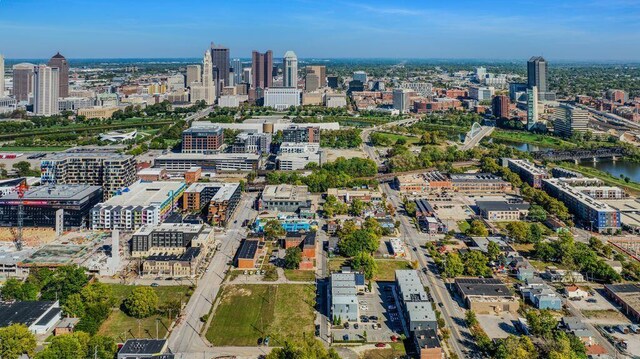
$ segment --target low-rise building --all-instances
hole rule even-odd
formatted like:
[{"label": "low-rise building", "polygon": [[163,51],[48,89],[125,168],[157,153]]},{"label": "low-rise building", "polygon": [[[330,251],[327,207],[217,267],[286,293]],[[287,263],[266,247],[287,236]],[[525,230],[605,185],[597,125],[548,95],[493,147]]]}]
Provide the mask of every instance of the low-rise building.
[{"label": "low-rise building", "polygon": [[168,341],[165,339],[128,339],[118,352],[117,359],[147,359],[151,358],[158,359],[173,359],[174,355],[170,354],[168,347]]},{"label": "low-rise building", "polygon": [[159,181],[168,179],[168,175],[167,171],[163,168],[144,168],[139,170],[137,174],[138,178],[142,181],[148,182]]},{"label": "low-rise building", "polygon": [[303,209],[307,209],[311,208],[312,202],[307,186],[299,186],[283,184],[278,185],[266,185],[262,194],[259,205],[259,210],[271,210],[287,212],[297,212]]},{"label": "low-rise building", "polygon": [[509,312],[515,315],[519,308],[518,298],[513,295],[503,282],[498,279],[492,278],[455,278],[455,285],[457,290],[462,297],[468,308],[479,314],[498,314],[502,312]]},{"label": "low-rise building", "polygon": [[576,285],[569,285],[564,288],[564,292],[567,296],[569,298],[586,298],[589,294],[587,291],[582,289]]},{"label": "low-rise building", "polygon": [[257,154],[242,153],[244,154],[232,153],[204,154],[202,153],[170,153],[157,157],[154,161],[154,167],[166,168],[167,172],[174,172],[183,173],[193,167],[199,167],[206,171],[257,171],[261,165],[261,157]]},{"label": "low-rise building", "polygon": [[0,302],[0,328],[6,327],[13,324],[22,324],[26,326],[32,334],[41,335],[48,333],[53,330],[56,324],[60,322],[62,310],[58,301],[16,301],[12,302]]},{"label": "low-rise building", "polygon": [[83,116],[88,119],[107,119],[112,117],[115,112],[120,108],[117,107],[94,107],[90,108],[84,108],[78,109],[77,116]]},{"label": "low-rise building", "polygon": [[453,191],[467,193],[503,193],[512,191],[512,184],[495,175],[487,173],[473,173],[471,174],[450,174]]},{"label": "low-rise building", "polygon": [[[357,273],[332,273],[330,280],[330,287],[331,309],[330,318],[339,318],[340,322],[357,321],[359,317],[359,306],[357,294]],[[360,274],[361,278],[364,283],[364,277]]]},{"label": "low-rise building", "polygon": [[236,267],[240,269],[256,269],[258,265],[258,260],[261,255],[263,251],[264,242],[259,239],[248,238],[243,241],[236,254]]},{"label": "low-rise building", "polygon": [[640,284],[605,284],[604,288],[607,295],[622,307],[621,312],[636,321],[640,321]]},{"label": "low-rise building", "polygon": [[418,330],[414,332],[412,337],[415,348],[418,355],[418,359],[441,359],[445,356],[438,338],[436,330],[428,329],[426,330]]},{"label": "low-rise building", "polygon": [[477,201],[476,203],[481,217],[489,221],[518,221],[524,219],[528,214],[530,206],[527,202],[519,203],[511,203],[504,201]]},{"label": "low-rise building", "polygon": [[522,159],[505,159],[502,161],[507,162],[505,166],[515,173],[519,175],[522,179],[524,181],[534,188],[542,188],[542,180],[550,178],[549,173],[543,168],[536,166],[528,160]]},{"label": "low-rise building", "polygon": [[345,189],[329,188],[327,191],[327,196],[331,195],[335,197],[340,201],[349,204],[355,199],[359,200],[366,203],[380,203],[383,201],[383,197],[381,193],[376,189],[365,189],[361,188]]},{"label": "low-rise building", "polygon": [[156,254],[152,255],[145,258],[142,265],[142,275],[150,277],[196,277],[198,266],[202,256],[201,255],[202,251],[200,247],[188,247],[183,253],[177,254],[170,253]]},{"label": "low-rise building", "polygon": [[536,308],[541,309],[562,310],[562,299],[558,296],[556,291],[539,278],[531,278],[526,281],[527,285],[519,287],[524,298],[530,301]]}]

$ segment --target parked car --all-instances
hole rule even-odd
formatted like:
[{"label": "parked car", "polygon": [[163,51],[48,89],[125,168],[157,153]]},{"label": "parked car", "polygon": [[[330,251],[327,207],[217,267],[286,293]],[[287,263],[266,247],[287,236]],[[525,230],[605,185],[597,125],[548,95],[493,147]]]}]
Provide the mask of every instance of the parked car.
[{"label": "parked car", "polygon": [[379,318],[376,316],[369,316],[369,317],[368,319],[373,321],[377,321]]},{"label": "parked car", "polygon": [[382,343],[377,343],[374,345],[378,348],[382,348],[386,347],[386,344]]},{"label": "parked car", "polygon": [[348,334],[344,334],[343,336],[343,340],[346,341],[350,340],[349,339],[349,338]]},{"label": "parked car", "polygon": [[158,287],[159,285],[159,284],[154,282],[153,284],[152,282],[150,286],[153,287]]}]

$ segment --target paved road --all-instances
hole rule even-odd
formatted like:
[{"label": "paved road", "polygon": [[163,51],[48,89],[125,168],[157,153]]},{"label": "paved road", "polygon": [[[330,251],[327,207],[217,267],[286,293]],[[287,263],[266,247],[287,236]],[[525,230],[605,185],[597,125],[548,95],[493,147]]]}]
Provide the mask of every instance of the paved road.
[{"label": "paved road", "polygon": [[[463,337],[469,337],[468,329],[461,323],[464,323],[464,317],[462,311],[456,308],[457,304],[449,295],[444,283],[441,279],[434,276],[428,269],[426,277],[422,271],[420,274],[422,281],[427,283],[434,301],[443,305],[440,309],[445,320],[447,328],[451,331],[451,339],[447,342],[449,348],[461,358],[467,357],[463,353],[463,346],[466,339]],[[400,229],[402,236],[410,247],[420,247],[415,239],[421,235],[412,223],[410,223],[407,216],[399,214],[401,224]],[[381,184],[382,191],[396,208],[401,208],[402,204],[397,192],[391,189],[388,184]],[[409,252],[414,259],[418,260],[420,267],[429,269],[428,264],[421,250]]]},{"label": "paved road", "polygon": [[572,316],[578,318],[581,322],[585,324],[589,330],[593,333],[596,340],[601,345],[607,350],[607,354],[612,357],[619,358],[627,358],[628,356],[622,354],[617,351],[613,346],[592,324],[588,322],[586,317],[582,313],[580,310],[578,310],[570,300],[564,300],[564,301],[569,312]]},{"label": "paved road", "polygon": [[469,141],[462,145],[461,149],[464,150],[468,150],[477,146],[482,139],[487,136],[491,134],[495,128],[496,127],[488,126],[482,126],[481,130],[472,138]]},{"label": "paved road", "polygon": [[[255,211],[251,209],[255,199],[255,194],[244,193],[242,198],[231,220],[226,234],[220,235],[221,246],[220,250],[216,252],[206,272],[200,280],[191,298],[182,312],[180,319],[169,338],[169,347],[172,352],[179,354],[178,358],[209,358],[220,355],[221,349],[212,347],[200,335],[203,325],[200,319],[203,315],[208,314],[220,288],[229,267],[228,262],[232,260],[242,238],[246,236],[246,230],[240,226],[245,220],[255,217]],[[251,353],[256,348],[247,348],[247,353]],[[223,350],[228,351],[228,347]]]}]

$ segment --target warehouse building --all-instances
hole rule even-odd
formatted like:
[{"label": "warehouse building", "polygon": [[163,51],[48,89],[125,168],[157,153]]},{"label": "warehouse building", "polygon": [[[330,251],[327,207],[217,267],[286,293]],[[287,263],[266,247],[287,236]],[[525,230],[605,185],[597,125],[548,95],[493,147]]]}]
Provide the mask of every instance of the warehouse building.
[{"label": "warehouse building", "polygon": [[0,302],[0,329],[15,324],[22,324],[26,326],[32,334],[41,335],[48,333],[53,330],[55,326],[61,319],[62,310],[58,301],[16,301],[12,302]]},{"label": "warehouse building", "polygon": [[284,184],[278,185],[267,185],[265,187],[260,200],[259,207],[260,210],[275,210],[283,212],[296,212],[305,209],[310,209],[312,202],[307,186],[299,186]]},{"label": "warehouse building", "polygon": [[545,169],[534,165],[534,164],[527,160],[519,159],[505,159],[502,161],[506,162],[506,166],[513,172],[519,175],[523,181],[527,182],[531,186],[535,188],[542,188],[542,180],[551,178]]},{"label": "warehouse building", "polygon": [[607,295],[622,307],[621,312],[636,321],[640,321],[640,284],[605,284],[604,288]]},{"label": "warehouse building", "polygon": [[530,206],[528,203],[511,203],[504,201],[477,201],[476,203],[481,217],[489,221],[518,221],[526,218],[528,214]]},{"label": "warehouse building", "polygon": [[470,310],[472,310],[478,314],[498,314],[502,312],[508,312],[516,314],[519,308],[519,301],[499,279],[491,278],[455,278],[455,285],[457,290]]},{"label": "warehouse building", "polygon": [[512,184],[495,175],[487,173],[473,173],[469,174],[450,174],[452,187],[455,192],[470,193],[497,193],[512,192]]}]

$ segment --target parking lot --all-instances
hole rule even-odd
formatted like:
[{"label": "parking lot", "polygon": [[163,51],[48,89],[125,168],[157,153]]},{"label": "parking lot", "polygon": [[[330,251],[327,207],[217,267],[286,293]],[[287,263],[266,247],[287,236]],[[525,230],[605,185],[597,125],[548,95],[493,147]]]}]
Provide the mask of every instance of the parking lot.
[{"label": "parking lot", "polygon": [[332,329],[332,333],[335,340],[363,340],[366,331],[366,337],[368,342],[391,342],[393,336],[399,336],[402,332],[402,325],[399,313],[394,300],[392,288],[394,284],[387,282],[377,282],[372,292],[363,293],[363,295],[358,295],[359,301],[359,309],[360,317],[357,323],[351,322],[348,324],[349,328],[341,329]]},{"label": "parking lot", "polygon": [[480,324],[490,339],[505,338],[511,335],[517,335],[518,331],[515,326],[517,319],[515,316],[508,312],[503,312],[498,315],[494,315],[490,314],[486,315],[477,315],[477,319]]}]

